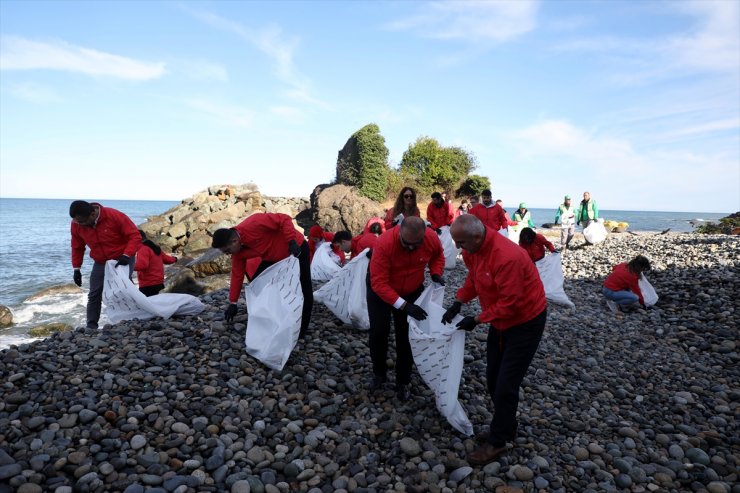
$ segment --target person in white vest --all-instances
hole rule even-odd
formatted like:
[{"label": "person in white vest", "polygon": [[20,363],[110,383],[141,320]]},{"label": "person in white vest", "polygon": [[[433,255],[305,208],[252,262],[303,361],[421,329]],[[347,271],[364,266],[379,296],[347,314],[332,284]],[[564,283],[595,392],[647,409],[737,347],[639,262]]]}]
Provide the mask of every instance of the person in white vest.
[{"label": "person in white vest", "polygon": [[561,250],[566,250],[575,233],[576,213],[576,208],[572,204],[570,195],[565,195],[563,203],[558,207],[555,218],[555,224],[561,224],[561,229],[560,244]]}]

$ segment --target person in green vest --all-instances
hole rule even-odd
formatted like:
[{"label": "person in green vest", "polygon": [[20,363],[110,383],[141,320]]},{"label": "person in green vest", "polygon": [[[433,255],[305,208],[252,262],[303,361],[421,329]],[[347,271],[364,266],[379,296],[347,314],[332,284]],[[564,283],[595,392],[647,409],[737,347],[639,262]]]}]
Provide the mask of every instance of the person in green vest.
[{"label": "person in green vest", "polygon": [[[582,222],[584,231],[590,224],[598,219],[598,210],[597,205],[594,200],[591,199],[589,192],[584,192],[583,199],[580,204],[576,217],[579,226]],[[590,245],[590,242],[586,241],[586,245]]]},{"label": "person in green vest", "polygon": [[566,250],[575,233],[576,213],[576,208],[572,204],[570,195],[565,195],[563,204],[558,207],[554,221],[556,224],[561,223],[561,233],[560,242],[561,250]]},{"label": "person in green vest", "polygon": [[531,218],[531,214],[526,207],[526,204],[523,202],[519,204],[519,208],[514,212],[513,220],[521,224],[524,223],[525,227],[535,228],[535,225]]}]

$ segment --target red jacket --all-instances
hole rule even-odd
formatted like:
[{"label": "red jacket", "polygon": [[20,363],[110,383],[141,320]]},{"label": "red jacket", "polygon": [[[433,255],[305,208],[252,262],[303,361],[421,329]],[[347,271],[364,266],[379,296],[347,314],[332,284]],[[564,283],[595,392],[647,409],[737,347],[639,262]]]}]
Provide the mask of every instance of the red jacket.
[{"label": "red jacket", "polygon": [[372,289],[382,300],[391,305],[395,304],[400,298],[413,292],[423,284],[425,269],[429,265],[430,274],[442,275],[445,260],[442,246],[437,235],[433,230],[426,228],[423,243],[413,251],[403,248],[400,242],[400,228],[392,228],[380,236],[373,249],[373,254],[369,266]]},{"label": "red jacket", "polygon": [[431,224],[431,228],[437,229],[451,224],[453,220],[453,213],[450,208],[449,203],[445,202],[439,207],[432,202],[430,202],[427,208],[427,219]]},{"label": "red jacket", "polygon": [[363,233],[352,238],[352,244],[351,253],[352,257],[356,256],[366,248],[373,248],[379,237],[370,232],[370,227],[377,222],[381,227],[381,235],[385,230],[384,221],[378,217],[373,217],[366,222]]},{"label": "red jacket", "polygon": [[639,276],[630,271],[627,263],[621,263],[613,267],[613,272],[604,280],[604,287],[605,287],[613,291],[619,291],[628,290],[637,295],[641,304],[644,304],[643,296],[639,287]]},{"label": "red jacket", "polygon": [[483,244],[479,250],[472,254],[463,250],[463,258],[469,272],[464,283],[457,293],[457,299],[465,303],[478,296],[483,313],[478,316],[481,322],[490,324],[496,329],[502,331],[531,320],[541,313],[546,307],[545,293],[537,269],[524,250],[492,229],[487,228]]},{"label": "red jacket", "polygon": [[[393,221],[395,218],[397,214],[393,214],[393,207],[390,207],[386,213],[385,221],[384,222],[385,230],[388,230],[394,227]],[[420,217],[420,215],[417,211],[417,213],[413,215],[416,217]]]},{"label": "red jacket", "polygon": [[496,231],[508,227],[508,221],[507,221],[503,210],[500,205],[496,204],[491,207],[487,207],[481,203],[480,203],[470,209],[469,213],[475,216],[482,221],[484,225],[493,229]]},{"label": "red jacket", "polygon": [[523,243],[520,237],[519,244],[526,251],[534,263],[544,257],[544,248],[547,248],[551,252],[555,251],[553,244],[547,240],[542,234],[536,234],[534,241],[527,245]]},{"label": "red jacket", "polygon": [[82,226],[72,221],[71,226],[71,241],[72,263],[73,268],[80,268],[82,264],[86,245],[90,250],[90,256],[96,263],[103,263],[109,260],[116,259],[124,254],[130,257],[135,255],[142,242],[138,229],[128,216],[113,208],[105,207],[98,203],[92,203],[92,205],[99,208],[100,213],[96,223],[93,227]]},{"label": "red jacket", "polygon": [[[310,261],[312,261],[314,255],[316,250],[317,246],[316,242],[308,238],[308,244],[310,256]],[[334,233],[328,232],[322,232],[322,234],[324,241],[331,242],[334,236]]]},{"label": "red jacket", "polygon": [[137,253],[135,267],[137,274],[139,287],[156,286],[164,283],[164,264],[172,264],[176,262],[176,258],[163,252],[157,253],[144,243],[139,249]]},{"label": "red jacket", "polygon": [[262,261],[277,262],[288,257],[289,253],[288,246],[290,240],[295,240],[299,246],[305,241],[303,235],[294,228],[292,220],[288,215],[279,213],[259,213],[248,217],[234,228],[239,235],[242,247],[240,251],[232,255],[232,266],[229,297],[230,303],[237,303],[247,268],[247,260],[257,257],[261,257]]}]

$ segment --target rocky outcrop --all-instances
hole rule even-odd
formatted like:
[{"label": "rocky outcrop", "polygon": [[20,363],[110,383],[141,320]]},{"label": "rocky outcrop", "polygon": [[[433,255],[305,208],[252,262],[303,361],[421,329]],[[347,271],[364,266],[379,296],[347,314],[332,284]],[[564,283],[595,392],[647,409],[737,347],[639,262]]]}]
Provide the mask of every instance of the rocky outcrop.
[{"label": "rocky outcrop", "polygon": [[65,323],[48,323],[31,328],[28,332],[30,336],[37,337],[47,337],[56,332],[61,332],[70,331],[74,328],[70,325]]},{"label": "rocky outcrop", "polygon": [[384,217],[384,210],[377,202],[359,195],[356,188],[343,185],[318,185],[311,195],[311,204],[314,222],[326,230],[333,232],[343,230],[348,230],[354,235],[360,234],[368,220],[373,217]]},{"label": "rocky outcrop", "polygon": [[232,227],[250,215],[257,212],[275,212],[284,213],[293,217],[309,208],[309,202],[306,198],[263,197],[255,184],[250,183],[242,185],[215,185],[197,193],[160,215],[151,217],[138,227],[152,240],[168,251],[193,256],[210,248],[212,235],[217,229]]},{"label": "rocky outcrop", "polygon": [[8,327],[8,326],[12,325],[13,321],[13,315],[11,310],[7,307],[3,305],[0,305],[0,328]]},{"label": "rocky outcrop", "polygon": [[74,284],[70,283],[66,284],[58,285],[43,289],[35,293],[24,300],[25,302],[37,300],[44,297],[49,296],[68,294],[75,294],[81,292],[82,288],[79,287]]}]

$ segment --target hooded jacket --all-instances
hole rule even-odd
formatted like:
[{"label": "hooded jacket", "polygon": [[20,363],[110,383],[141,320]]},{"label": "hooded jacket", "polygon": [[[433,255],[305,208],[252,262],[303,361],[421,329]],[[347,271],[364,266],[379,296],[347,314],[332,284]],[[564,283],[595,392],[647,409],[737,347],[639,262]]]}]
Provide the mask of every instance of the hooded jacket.
[{"label": "hooded jacket", "polygon": [[139,288],[164,284],[164,264],[172,264],[176,262],[176,258],[161,251],[161,248],[150,240],[145,240],[137,252],[136,258],[135,269],[137,273]]},{"label": "hooded jacket", "polygon": [[353,258],[365,249],[368,248],[373,248],[379,237],[370,231],[370,227],[374,224],[380,224],[381,228],[381,234],[385,232],[384,220],[378,217],[373,217],[367,221],[363,231],[360,235],[353,237],[352,242],[351,254]]},{"label": "hooded jacket", "polygon": [[482,221],[485,226],[491,228],[495,231],[508,227],[508,221],[505,216],[503,208],[498,204],[494,204],[488,208],[480,202],[468,212]]}]

